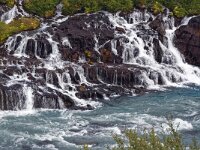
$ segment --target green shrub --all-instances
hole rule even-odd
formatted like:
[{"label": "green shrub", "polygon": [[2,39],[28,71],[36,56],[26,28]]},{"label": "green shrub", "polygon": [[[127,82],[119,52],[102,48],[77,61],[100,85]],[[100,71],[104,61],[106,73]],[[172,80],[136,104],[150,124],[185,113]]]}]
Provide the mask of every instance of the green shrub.
[{"label": "green shrub", "polygon": [[89,13],[96,12],[102,10],[106,10],[111,12],[115,12],[120,11],[127,12],[133,10],[133,1],[131,0],[62,0],[63,6],[63,14],[68,15],[72,15],[76,13]]},{"label": "green shrub", "polygon": [[83,5],[82,0],[62,0],[63,8],[63,14],[68,15],[73,15],[74,14],[82,11],[83,13]]},{"label": "green shrub", "polygon": [[22,31],[31,30],[38,28],[40,24],[40,21],[38,19],[34,18],[20,18],[16,20],[13,20],[11,23],[7,24],[3,23],[5,22],[0,22],[0,43],[2,43],[10,36],[14,34],[18,33]]},{"label": "green shrub", "polygon": [[175,16],[180,18],[186,16],[187,14],[186,10],[182,7],[180,6],[176,6],[173,11],[173,13]]},{"label": "green shrub", "polygon": [[159,2],[155,1],[152,6],[152,10],[155,15],[156,15],[163,12],[163,7]]},{"label": "green shrub", "polygon": [[[198,142],[194,139],[193,140],[189,146],[184,145],[183,143],[181,134],[177,131],[177,127],[179,126],[175,127],[173,126],[172,121],[169,120],[168,126],[169,126],[168,130],[167,128],[168,134],[165,134],[164,131],[158,135],[153,128],[149,131],[145,130],[141,133],[137,133],[139,132],[136,130],[126,130],[124,134],[122,135],[114,135],[113,138],[116,143],[117,146],[110,148],[108,147],[109,150],[187,150],[200,150],[200,146]],[[85,150],[89,150],[88,146],[86,145],[84,145],[83,149]]]},{"label": "green shrub", "polygon": [[84,12],[87,13],[91,13],[99,11],[102,9],[102,3],[96,0],[85,0],[83,4]]},{"label": "green shrub", "polygon": [[124,1],[120,0],[107,0],[107,1],[105,0],[104,7],[105,7],[107,11],[114,12],[120,11],[127,12],[133,10],[133,2],[130,0],[122,0]]},{"label": "green shrub", "polygon": [[147,7],[147,3],[148,5],[147,0],[133,0],[134,7],[135,6],[141,8]]},{"label": "green shrub", "polygon": [[[91,13],[96,12],[101,10],[105,10],[111,12],[115,12],[119,11],[128,12],[133,10],[134,6],[136,7],[143,8],[147,8],[152,10],[154,14],[157,14],[163,12],[163,6],[167,7],[168,8],[172,11],[174,15],[178,17],[182,17],[188,15],[196,15],[200,14],[200,1],[198,0],[24,0],[24,7],[27,12],[38,15],[39,16],[48,18],[53,16],[55,14],[56,6],[58,3],[62,2],[63,6],[63,14],[68,15],[72,15],[78,13]],[[4,4],[9,6],[10,7],[14,6],[15,0],[0,0],[0,4]]]},{"label": "green shrub", "polygon": [[149,2],[147,2],[148,4],[154,2],[152,3],[157,2],[168,8],[172,11],[173,11],[175,16],[178,17],[183,17],[187,15],[196,15],[200,14],[200,1],[198,0],[155,0],[157,1],[153,0],[146,0]]},{"label": "green shrub", "polygon": [[[117,144],[117,146],[111,149],[114,150],[186,150],[186,146],[183,143],[181,135],[177,131],[174,127],[170,121],[169,123],[169,134],[167,135],[163,133],[160,136],[156,134],[154,129],[152,128],[149,132],[145,130],[143,133],[144,134],[137,134],[139,133],[135,130],[126,130],[125,133],[125,138],[120,137],[122,136],[115,135],[113,136],[115,141]],[[190,150],[200,150],[200,146],[195,139],[194,139],[190,146],[189,147]],[[126,142],[124,141],[128,141],[128,143]]]},{"label": "green shrub", "polygon": [[24,3],[24,7],[27,12],[35,14],[39,16],[48,18],[53,16],[55,13],[56,7],[60,0],[24,0],[23,5]]}]

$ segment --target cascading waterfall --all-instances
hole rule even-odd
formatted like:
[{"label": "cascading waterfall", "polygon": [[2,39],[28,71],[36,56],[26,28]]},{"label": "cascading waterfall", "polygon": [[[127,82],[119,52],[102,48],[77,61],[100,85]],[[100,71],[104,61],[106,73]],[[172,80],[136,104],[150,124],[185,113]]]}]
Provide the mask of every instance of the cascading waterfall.
[{"label": "cascading waterfall", "polygon": [[[174,32],[178,28],[174,26],[174,20],[166,15],[164,19],[166,27],[166,42],[161,42],[158,37],[158,34],[149,27],[148,19],[156,17],[149,13],[135,10],[128,18],[121,17],[119,13],[113,14],[106,12],[102,12],[109,20],[112,28],[120,28],[121,32],[115,31],[113,40],[100,41],[98,34],[93,33],[94,43],[93,48],[97,55],[104,53],[100,50],[104,49],[106,57],[110,56],[105,47],[110,43],[111,53],[122,59],[122,65],[128,67],[127,72],[123,70],[119,71],[116,62],[107,65],[108,70],[104,70],[100,67],[95,68],[95,71],[89,74],[88,69],[86,64],[88,60],[92,64],[92,59],[93,55],[89,53],[85,56],[79,52],[75,56],[79,57],[77,61],[70,57],[66,56],[69,60],[63,60],[60,48],[62,48],[66,51],[69,50],[72,54],[77,47],[73,45],[74,39],[70,39],[70,35],[55,39],[57,27],[70,18],[61,14],[62,5],[60,3],[57,7],[56,16],[46,21],[44,19],[40,28],[33,31],[26,31],[9,37],[4,45],[11,56],[16,58],[13,64],[9,64],[2,61],[2,66],[6,66],[10,68],[13,66],[17,66],[15,73],[8,75],[11,80],[6,83],[8,87],[16,83],[21,83],[23,80],[30,84],[23,87],[23,92],[25,93],[26,101],[23,108],[20,104],[20,108],[28,110],[33,109],[36,96],[44,95],[42,104],[46,105],[48,99],[53,101],[51,104],[53,108],[64,108],[69,105],[62,99],[72,99],[76,106],[81,106],[85,107],[89,105],[97,106],[101,103],[95,101],[91,101],[91,97],[85,100],[77,96],[77,89],[81,92],[86,92],[85,87],[92,87],[90,90],[96,89],[95,94],[100,91],[105,99],[106,96],[103,92],[109,91],[107,89],[102,92],[98,88],[98,83],[104,88],[108,88],[112,86],[117,86],[131,92],[135,91],[127,87],[123,87],[125,80],[132,81],[129,86],[150,88],[159,88],[167,86],[181,86],[188,83],[200,84],[200,69],[184,62],[184,59],[173,44]],[[13,7],[12,9],[1,16],[1,21],[8,23],[19,15],[24,16],[30,16],[22,9],[22,1],[19,1],[19,5]],[[161,48],[163,54],[160,62],[157,61],[154,55],[154,39],[159,40],[158,44]],[[96,23],[92,24],[85,22],[88,28],[94,26],[94,29],[102,28]],[[128,71],[136,71],[136,74],[127,74]],[[98,63],[102,64],[100,57],[97,59]],[[95,79],[90,76],[96,73]],[[31,85],[32,82],[36,82],[36,86]],[[187,24],[188,19],[181,24]],[[88,80],[98,80],[93,83]],[[137,68],[143,68],[138,72]],[[1,105],[3,110],[4,105]],[[120,44],[120,51],[118,47]],[[134,70],[132,66],[136,67]],[[110,71],[112,75],[109,76]],[[88,95],[92,95],[90,92]]]},{"label": "cascading waterfall", "polygon": [[[167,43],[166,47],[162,42],[159,42],[160,45],[164,54],[162,59],[162,63],[160,65],[155,59],[153,53],[154,53],[152,47],[147,45],[149,43],[153,43],[153,38],[149,37],[147,40],[140,37],[139,38],[137,33],[141,32],[137,26],[141,24],[146,22],[150,17],[147,13],[145,17],[141,12],[134,12],[130,17],[129,21],[132,20],[130,24],[124,19],[117,14],[116,15],[106,14],[109,16],[110,20],[115,27],[120,27],[124,28],[126,32],[123,36],[128,39],[129,43],[121,41],[121,46],[122,44],[124,49],[123,52],[123,60],[125,64],[133,64],[138,65],[144,67],[150,68],[156,72],[159,72],[164,80],[166,86],[178,86],[179,83],[173,82],[171,77],[173,76],[177,78],[176,81],[181,80],[181,84],[186,83],[191,83],[200,84],[200,72],[199,68],[190,65],[184,62],[182,57],[178,50],[174,47],[173,43],[174,33],[177,28],[172,24],[174,24],[173,19],[170,19],[167,17],[166,21],[172,25],[172,29],[167,28],[166,33]],[[157,84],[156,82],[152,82],[149,80],[151,82],[148,82],[149,86],[154,86],[154,83]],[[148,47],[148,51],[144,49],[146,45]],[[122,35],[115,34],[117,37]],[[148,31],[148,25],[145,25]],[[187,24],[184,21],[183,24]],[[148,36],[153,36],[152,34]],[[147,76],[148,79],[148,75]]]}]

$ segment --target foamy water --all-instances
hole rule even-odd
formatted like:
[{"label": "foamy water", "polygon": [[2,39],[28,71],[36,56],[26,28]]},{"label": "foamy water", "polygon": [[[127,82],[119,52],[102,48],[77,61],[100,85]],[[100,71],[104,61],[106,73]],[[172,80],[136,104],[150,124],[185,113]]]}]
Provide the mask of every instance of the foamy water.
[{"label": "foamy water", "polygon": [[106,146],[115,144],[112,138],[112,134],[122,134],[125,129],[136,129],[139,131],[145,128],[151,129],[153,126],[158,134],[164,129],[167,135],[168,128],[167,123],[167,117],[172,115],[174,127],[177,127],[178,131],[182,133],[186,145],[195,136],[199,142],[200,140],[200,96],[199,87],[179,88],[154,93],[150,93],[142,96],[128,97],[122,97],[108,101],[103,106],[92,111],[54,110],[35,110],[31,112],[28,110],[13,112],[0,112],[0,141],[1,139],[0,148],[18,149],[29,148],[49,150],[50,149],[55,150],[69,149],[78,150],[85,144],[89,145],[94,149],[106,149]]}]

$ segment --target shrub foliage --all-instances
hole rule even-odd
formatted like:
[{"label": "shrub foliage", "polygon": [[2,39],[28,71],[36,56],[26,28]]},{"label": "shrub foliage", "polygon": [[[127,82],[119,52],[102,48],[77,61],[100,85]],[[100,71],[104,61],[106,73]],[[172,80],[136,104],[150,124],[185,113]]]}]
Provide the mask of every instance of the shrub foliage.
[{"label": "shrub foliage", "polygon": [[[114,150],[200,150],[200,146],[196,140],[194,138],[192,142],[189,146],[184,145],[183,142],[181,134],[179,133],[173,125],[171,121],[167,124],[169,125],[169,129],[168,130],[169,134],[167,134],[161,133],[161,135],[157,135],[153,127],[150,131],[144,131],[143,134],[137,134],[139,133],[135,130],[126,130],[125,133],[125,138],[123,138],[117,135],[114,135],[114,139],[117,144],[117,146],[111,149]],[[124,142],[127,141],[129,142]]]},{"label": "shrub foliage", "polygon": [[48,18],[54,15],[56,8],[56,6],[59,2],[59,0],[24,0],[24,2],[23,2],[25,10],[31,13],[44,17]]},{"label": "shrub foliage", "polygon": [[[137,133],[139,132],[136,130],[126,130],[124,134],[122,135],[114,135],[113,138],[116,143],[116,146],[111,148],[109,147],[106,149],[111,150],[200,150],[200,146],[196,140],[194,138],[190,145],[187,145],[187,146],[183,144],[183,139],[181,135],[173,125],[171,120],[168,124],[169,126],[167,135],[164,131],[158,135],[153,128],[149,131],[145,130],[141,133]],[[84,145],[83,149],[85,150],[89,150],[89,147],[86,145]]]},{"label": "shrub foliage", "polygon": [[[132,11],[135,7],[140,8],[146,8],[150,10],[155,14],[161,13],[163,10],[163,6],[164,6],[170,9],[176,17],[183,17],[187,15],[196,15],[200,14],[200,1],[198,0],[24,0],[24,9],[30,13],[35,14],[39,16],[48,18],[53,16],[55,13],[56,7],[58,3],[62,3],[63,5],[63,14],[68,15],[72,15],[76,13],[91,13],[96,12],[102,10],[113,12],[121,11],[126,12]],[[0,0],[0,4],[4,4],[10,7],[13,7],[15,3],[15,0]]]}]

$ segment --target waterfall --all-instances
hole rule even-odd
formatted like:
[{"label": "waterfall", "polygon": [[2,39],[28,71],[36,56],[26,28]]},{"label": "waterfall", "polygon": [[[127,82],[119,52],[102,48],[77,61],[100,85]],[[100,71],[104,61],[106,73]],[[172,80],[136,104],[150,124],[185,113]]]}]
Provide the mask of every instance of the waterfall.
[{"label": "waterfall", "polygon": [[[1,60],[2,74],[6,75],[7,79],[3,85],[10,87],[16,84],[23,85],[23,91],[26,100],[18,101],[19,109],[31,110],[35,108],[68,108],[78,106],[78,108],[86,108],[89,106],[97,107],[101,105],[98,99],[107,99],[113,95],[118,95],[126,93],[134,95],[138,89],[139,93],[142,89],[160,89],[171,86],[182,86],[193,83],[200,84],[200,69],[185,62],[183,57],[173,43],[174,34],[176,29],[180,27],[174,27],[174,19],[167,15],[163,16],[163,21],[165,25],[165,33],[163,42],[159,37],[158,32],[151,29],[148,21],[157,18],[152,13],[135,10],[132,13],[124,17],[120,16],[120,13],[113,14],[106,12],[100,12],[93,14],[80,14],[72,16],[63,16],[61,12],[62,5],[58,4],[55,17],[48,19],[41,19],[42,21],[40,28],[32,31],[25,31],[9,37],[2,47],[5,48],[7,56],[2,56]],[[1,16],[1,21],[8,23],[18,16],[30,16],[22,9],[22,1],[20,0],[17,5]],[[7,96],[9,92],[4,95],[4,90],[11,90],[10,89],[0,90],[0,97],[5,97],[10,100],[12,96]],[[6,109],[5,100],[1,100],[1,109]],[[156,58],[155,46],[159,47],[159,58]],[[185,18],[181,25],[187,25],[190,18]],[[18,92],[19,98],[24,99],[19,91]],[[80,34],[76,32],[82,32],[78,37],[72,34]],[[12,95],[15,95],[16,87]],[[73,33],[68,31],[73,29]],[[102,39],[102,34],[106,35]],[[17,104],[12,103],[13,107]],[[87,50],[88,56],[85,55]]]},{"label": "waterfall", "polygon": [[25,96],[26,94],[26,104],[25,109],[29,111],[33,109],[34,102],[34,98],[33,91],[31,87],[27,87],[26,84],[23,89],[24,91]]},{"label": "waterfall", "polygon": [[17,6],[15,5],[12,9],[7,12],[4,13],[1,17],[1,21],[2,21],[8,24],[9,23],[19,14]]},{"label": "waterfall", "polygon": [[[146,13],[145,16],[140,12],[135,12],[130,15],[129,22],[122,17],[121,18],[118,14],[112,15],[108,13],[108,15],[114,27],[121,27],[127,32],[123,34],[124,39],[128,39],[128,43],[121,40],[121,44],[123,47],[123,53],[122,57],[125,64],[131,64],[141,66],[146,68],[150,68],[156,72],[160,73],[165,81],[165,86],[177,86],[180,84],[191,83],[200,84],[200,68],[190,65],[183,61],[183,57],[180,53],[175,47],[173,43],[174,33],[178,27],[174,27],[173,19],[169,19],[168,17],[164,18],[166,22],[172,25],[172,29],[167,28],[165,36],[167,39],[167,43],[166,47],[162,42],[159,42],[160,47],[161,47],[164,54],[162,57],[162,61],[163,62],[159,63],[155,60],[153,48],[147,44],[153,43],[153,38],[157,38],[157,35],[150,35],[146,37],[142,37],[142,30],[148,30],[151,28],[147,25],[143,26],[144,29],[141,30],[140,26],[146,22],[150,18],[151,14]],[[181,80],[179,81],[183,81],[179,83],[174,83],[171,76],[176,77],[176,81]],[[157,82],[148,82],[149,86],[152,87]],[[121,34],[116,33],[116,38],[121,38],[122,36]],[[182,24],[187,24],[188,20]],[[148,78],[149,78],[147,74],[143,74]],[[112,42],[112,48],[114,45]],[[148,50],[145,49],[147,46]]]}]

